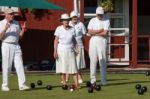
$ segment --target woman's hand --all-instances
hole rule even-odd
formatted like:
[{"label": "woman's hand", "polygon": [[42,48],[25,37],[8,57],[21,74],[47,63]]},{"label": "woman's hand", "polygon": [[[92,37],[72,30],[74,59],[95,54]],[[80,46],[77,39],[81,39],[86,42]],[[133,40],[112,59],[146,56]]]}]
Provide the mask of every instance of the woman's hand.
[{"label": "woman's hand", "polygon": [[5,28],[6,31],[10,26],[10,23],[8,22],[7,21]]},{"label": "woman's hand", "polygon": [[55,50],[53,55],[55,59],[58,59],[58,55],[57,50],[56,52]]},{"label": "woman's hand", "polygon": [[76,45],[75,49],[74,47],[75,55],[77,55],[79,54],[79,47]]}]

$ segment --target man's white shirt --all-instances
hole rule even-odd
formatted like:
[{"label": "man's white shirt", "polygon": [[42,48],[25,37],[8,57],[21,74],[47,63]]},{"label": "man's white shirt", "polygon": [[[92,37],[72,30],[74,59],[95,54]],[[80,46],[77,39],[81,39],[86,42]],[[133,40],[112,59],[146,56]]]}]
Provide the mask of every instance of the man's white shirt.
[{"label": "man's white shirt", "polygon": [[110,22],[109,19],[104,18],[101,20],[100,20],[96,17],[95,17],[91,19],[88,25],[88,29],[96,30],[105,29],[103,30],[108,30],[110,26]]},{"label": "man's white shirt", "polygon": [[81,22],[77,22],[77,24],[73,25],[71,21],[70,21],[69,25],[73,27],[74,27],[76,32],[75,31],[76,35],[76,40],[77,42],[80,47],[83,47],[83,40],[82,42],[83,37],[86,33],[86,29],[83,23]]},{"label": "man's white shirt", "polygon": [[[19,34],[21,30],[18,22],[14,20],[10,23],[10,27],[7,29],[5,38],[2,40],[3,42],[14,43],[18,43],[19,39]],[[4,30],[7,23],[7,20],[5,19],[1,21],[0,22],[0,32],[1,34]]]}]

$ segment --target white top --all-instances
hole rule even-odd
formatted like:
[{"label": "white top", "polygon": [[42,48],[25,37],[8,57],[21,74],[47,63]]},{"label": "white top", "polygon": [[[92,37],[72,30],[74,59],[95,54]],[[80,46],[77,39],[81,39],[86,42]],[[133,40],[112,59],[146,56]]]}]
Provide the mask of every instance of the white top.
[{"label": "white top", "polygon": [[[88,29],[97,30],[104,29],[105,30],[109,30],[110,24],[110,23],[109,19],[104,17],[102,20],[100,20],[96,17],[95,17],[91,19],[88,25]],[[106,37],[100,36],[92,36],[93,39],[105,38]]]},{"label": "white top", "polygon": [[[6,37],[2,40],[3,42],[14,43],[18,43],[19,39],[19,37],[18,32],[19,34],[21,30],[18,22],[14,20],[12,20],[14,21],[10,23],[10,27],[7,29],[6,33]],[[2,33],[4,31],[7,21],[5,18],[4,20],[0,21],[0,33]]]},{"label": "white top", "polygon": [[82,47],[83,47],[83,43],[82,38],[83,40],[83,35],[87,34],[86,33],[86,30],[84,24],[81,22],[77,22],[77,24],[73,25],[71,21],[70,21],[69,25],[75,28],[76,34],[76,40],[79,46]]},{"label": "white top", "polygon": [[105,18],[104,18],[101,20],[100,20],[96,17],[94,18],[92,18],[89,23],[88,25],[88,29],[98,30],[101,29],[108,30],[110,26],[110,22],[109,19]]},{"label": "white top", "polygon": [[75,29],[72,27],[70,27],[67,31],[63,26],[63,25],[59,26],[58,26],[55,31],[54,35],[58,37],[59,39],[59,44],[58,45],[65,49],[73,49],[74,48],[75,36],[76,36],[75,33]]}]

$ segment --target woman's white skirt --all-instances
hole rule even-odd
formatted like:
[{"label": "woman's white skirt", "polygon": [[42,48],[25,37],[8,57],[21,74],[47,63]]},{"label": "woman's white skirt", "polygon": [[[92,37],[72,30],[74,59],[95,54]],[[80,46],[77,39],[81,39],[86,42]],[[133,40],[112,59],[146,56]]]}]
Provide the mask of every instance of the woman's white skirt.
[{"label": "woman's white skirt", "polygon": [[79,49],[79,53],[76,55],[76,59],[78,70],[80,70],[86,68],[85,63],[84,52],[84,48],[80,47]]},{"label": "woman's white skirt", "polygon": [[58,45],[57,51],[58,55],[58,59],[56,61],[56,73],[62,73],[73,74],[78,73],[78,72],[75,56],[75,52],[73,50],[69,49],[65,49],[61,47]]}]

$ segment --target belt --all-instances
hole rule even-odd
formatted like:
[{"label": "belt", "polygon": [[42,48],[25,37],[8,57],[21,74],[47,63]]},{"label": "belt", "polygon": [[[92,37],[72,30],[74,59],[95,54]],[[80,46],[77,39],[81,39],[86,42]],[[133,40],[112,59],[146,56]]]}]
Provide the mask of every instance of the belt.
[{"label": "belt", "polygon": [[19,43],[14,42],[2,42],[5,43],[10,44],[14,44],[15,45]]}]

